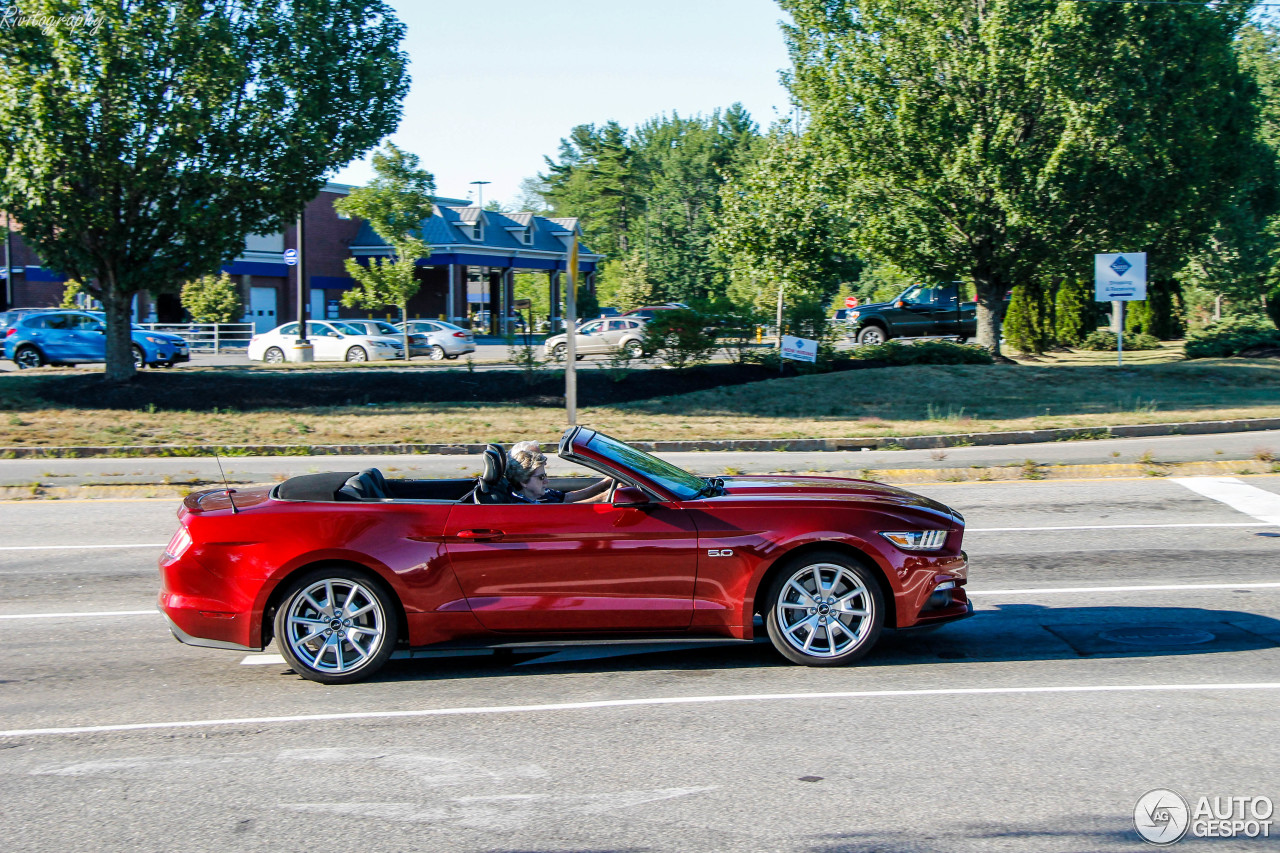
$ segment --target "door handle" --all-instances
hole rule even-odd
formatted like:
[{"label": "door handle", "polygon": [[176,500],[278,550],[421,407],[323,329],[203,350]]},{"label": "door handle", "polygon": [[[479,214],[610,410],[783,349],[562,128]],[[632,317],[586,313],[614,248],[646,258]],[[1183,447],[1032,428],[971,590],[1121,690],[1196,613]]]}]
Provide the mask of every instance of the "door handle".
[{"label": "door handle", "polygon": [[476,541],[489,541],[501,539],[504,535],[504,531],[491,529],[467,529],[458,531],[456,535],[460,539]]}]

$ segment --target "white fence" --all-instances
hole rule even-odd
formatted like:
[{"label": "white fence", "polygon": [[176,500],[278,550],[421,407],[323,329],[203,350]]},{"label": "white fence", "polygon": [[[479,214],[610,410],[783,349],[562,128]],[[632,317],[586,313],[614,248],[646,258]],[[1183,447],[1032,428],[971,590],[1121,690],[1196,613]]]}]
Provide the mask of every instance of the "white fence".
[{"label": "white fence", "polygon": [[193,324],[157,323],[139,323],[138,326],[149,330],[176,334],[186,339],[192,351],[219,353],[224,349],[245,349],[254,334],[255,328],[253,323]]}]

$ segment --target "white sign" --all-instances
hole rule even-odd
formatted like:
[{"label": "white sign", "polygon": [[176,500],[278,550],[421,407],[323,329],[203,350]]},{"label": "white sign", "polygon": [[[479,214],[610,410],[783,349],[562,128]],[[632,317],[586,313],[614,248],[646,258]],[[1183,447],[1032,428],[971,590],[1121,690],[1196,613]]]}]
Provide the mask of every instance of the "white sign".
[{"label": "white sign", "polygon": [[284,263],[289,266],[297,265],[298,261],[298,253],[296,249],[288,249],[284,251],[283,256]]},{"label": "white sign", "polygon": [[783,335],[781,358],[811,362],[816,362],[818,344],[815,340]]},{"label": "white sign", "polygon": [[1105,302],[1116,301],[1142,301],[1146,299],[1146,253],[1125,253],[1121,254],[1095,254],[1095,301]]}]

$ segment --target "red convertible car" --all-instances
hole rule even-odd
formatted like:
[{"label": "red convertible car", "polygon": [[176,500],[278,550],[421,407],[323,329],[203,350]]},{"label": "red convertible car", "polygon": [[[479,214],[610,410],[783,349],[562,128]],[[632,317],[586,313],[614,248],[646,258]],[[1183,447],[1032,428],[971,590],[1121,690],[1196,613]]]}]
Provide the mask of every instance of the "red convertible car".
[{"label": "red convertible car", "polygon": [[[847,664],[867,654],[885,627],[901,629],[941,624],[970,615],[962,515],[925,497],[878,483],[827,477],[699,477],[599,432],[574,426],[560,440],[559,456],[615,481],[605,502],[529,504],[511,501],[502,448],[488,446],[482,476],[465,480],[387,480],[376,470],[297,476],[272,487],[209,490],[188,495],[179,511],[180,525],[160,561],[162,585],[158,604],[178,640],[195,646],[261,651],[273,640],[298,674],[322,683],[354,682],[372,676],[394,653],[525,646],[532,644],[712,638],[752,641],[759,619],[776,649],[792,662],[818,666]],[[572,477],[552,486],[571,489],[585,481]]]}]

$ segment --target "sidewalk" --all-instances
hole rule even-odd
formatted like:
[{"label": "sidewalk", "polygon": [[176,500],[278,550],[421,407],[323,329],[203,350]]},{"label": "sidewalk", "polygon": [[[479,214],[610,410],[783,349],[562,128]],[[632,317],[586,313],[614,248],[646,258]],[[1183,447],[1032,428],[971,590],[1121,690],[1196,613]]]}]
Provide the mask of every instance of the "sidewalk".
[{"label": "sidewalk", "polygon": [[[905,483],[983,481],[987,480],[1161,476],[1188,474],[1225,475],[1280,473],[1280,429],[1263,431],[976,446],[896,450],[658,451],[665,460],[703,475],[762,473],[830,474]],[[217,460],[210,455],[182,457],[26,459],[0,459],[0,498],[172,497],[222,482]],[[470,453],[428,454],[399,453],[309,456],[240,456],[220,458],[229,484],[274,483],[298,474],[377,467],[394,478],[452,478],[477,476],[480,468],[478,449]],[[553,475],[571,472],[575,468],[552,458],[548,468]]]}]

